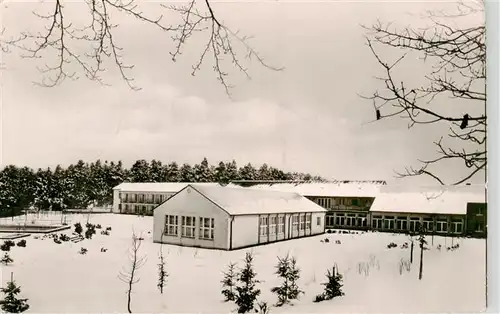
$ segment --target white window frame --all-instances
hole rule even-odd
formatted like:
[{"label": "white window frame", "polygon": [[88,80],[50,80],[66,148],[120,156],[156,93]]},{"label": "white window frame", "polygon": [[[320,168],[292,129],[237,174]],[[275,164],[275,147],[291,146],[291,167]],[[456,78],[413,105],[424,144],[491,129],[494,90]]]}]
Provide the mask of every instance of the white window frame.
[{"label": "white window frame", "polygon": [[293,216],[292,214],[292,232],[295,232],[299,230],[299,216],[298,214],[294,214]]},{"label": "white window frame", "polygon": [[[451,223],[452,233],[459,234],[463,233],[464,229],[464,224],[463,219],[455,219],[454,221],[453,219]],[[460,229],[458,232],[458,228],[460,225]]]},{"label": "white window frame", "polygon": [[421,225],[423,226],[424,230],[429,232],[433,232],[435,227],[434,221],[430,220],[423,219]]},{"label": "white window frame", "polygon": [[260,219],[260,230],[259,232],[260,236],[267,236],[268,221],[268,217],[266,216],[261,216]]},{"label": "white window frame", "polygon": [[[394,216],[384,216],[383,221],[384,219],[383,225],[383,229],[390,230],[394,230],[395,228],[395,220]],[[393,218],[388,218],[391,217]]]},{"label": "white window frame", "polygon": [[164,235],[169,236],[178,236],[178,216],[176,215],[165,215],[164,234]]},{"label": "white window frame", "polygon": [[[204,217],[199,217],[199,236],[198,234],[199,239],[206,240],[214,240],[214,236],[215,224],[214,225],[215,220],[214,218]],[[209,236],[205,236],[205,233],[209,234],[207,235]]]},{"label": "white window frame", "polygon": [[[448,231],[448,222],[444,220],[437,220],[435,224],[436,230],[436,232],[441,233],[447,233]],[[445,226],[445,228],[442,227]]]},{"label": "white window frame", "polygon": [[271,235],[275,235],[277,232],[277,221],[278,217],[276,216],[271,216],[270,219],[269,230],[269,234]]},{"label": "white window frame", "polygon": [[300,214],[299,217],[299,229],[300,231],[304,231],[305,229],[306,219],[306,215],[304,214]]},{"label": "white window frame", "polygon": [[318,216],[316,220],[316,224],[317,226],[321,226],[321,216]]},{"label": "white window frame", "polygon": [[305,228],[306,230],[310,230],[311,228],[312,214],[306,214]]},{"label": "white window frame", "polygon": [[[181,216],[181,236],[185,238],[195,238],[196,234],[195,235],[196,227],[196,217],[192,216]],[[192,223],[191,224],[187,224],[188,220],[188,217]]]},{"label": "white window frame", "polygon": [[280,234],[284,234],[285,230],[285,216],[279,216],[278,218],[277,233]]},{"label": "white window frame", "polygon": [[383,225],[383,221],[382,216],[373,216],[372,221],[372,228],[375,229],[382,229]]}]

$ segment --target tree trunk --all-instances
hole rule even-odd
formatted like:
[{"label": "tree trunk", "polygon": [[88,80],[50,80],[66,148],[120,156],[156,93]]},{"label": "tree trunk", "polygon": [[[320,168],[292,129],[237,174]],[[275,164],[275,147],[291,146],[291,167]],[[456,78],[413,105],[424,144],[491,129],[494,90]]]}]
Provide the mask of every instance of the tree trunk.
[{"label": "tree trunk", "polygon": [[411,243],[410,256],[410,263],[413,263],[413,256],[414,246],[414,242],[412,239]]},{"label": "tree trunk", "polygon": [[422,245],[420,246],[421,250],[420,255],[420,259],[419,276],[419,280],[421,280],[423,275],[423,256],[424,246]]}]

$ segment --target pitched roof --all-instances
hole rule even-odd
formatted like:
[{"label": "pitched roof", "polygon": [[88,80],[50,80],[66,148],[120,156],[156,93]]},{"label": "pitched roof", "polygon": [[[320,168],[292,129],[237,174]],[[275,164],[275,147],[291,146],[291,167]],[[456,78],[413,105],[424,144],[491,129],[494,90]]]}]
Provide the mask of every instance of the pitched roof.
[{"label": "pitched roof", "polygon": [[318,212],[327,212],[324,208],[296,193],[251,189],[231,187],[215,186],[193,184],[189,185],[202,194],[227,212],[231,215],[258,214],[295,213]]},{"label": "pitched roof", "polygon": [[444,187],[421,187],[417,189],[395,189],[382,191],[375,199],[370,209],[371,212],[387,212],[445,214],[466,214],[467,210],[467,203],[486,203],[485,194],[483,185],[482,189],[475,187],[466,188],[460,187],[456,188]]},{"label": "pitched roof", "polygon": [[[178,182],[144,183],[122,183],[115,187],[114,190],[119,190],[125,192],[152,192],[152,193],[156,192],[161,193],[177,193],[191,183],[184,182]],[[196,183],[202,185],[212,185],[219,186],[219,183]]]},{"label": "pitched roof", "polygon": [[311,183],[287,183],[265,184],[258,184],[247,187],[242,187],[236,184],[229,184],[228,186],[250,189],[262,189],[266,190],[297,193],[303,196],[332,197],[376,197],[379,193],[380,187],[385,184],[379,183],[369,183],[359,182],[345,183],[339,182],[321,183],[313,182]]}]

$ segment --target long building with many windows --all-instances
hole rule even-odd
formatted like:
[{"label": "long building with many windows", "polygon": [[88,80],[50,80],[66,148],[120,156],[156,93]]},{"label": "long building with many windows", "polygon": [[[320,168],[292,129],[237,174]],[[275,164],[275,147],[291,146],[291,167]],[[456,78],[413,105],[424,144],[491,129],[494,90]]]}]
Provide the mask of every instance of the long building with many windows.
[{"label": "long building with many windows", "polygon": [[403,233],[420,231],[422,227],[427,234],[484,237],[486,236],[486,210],[487,206],[484,186],[469,186],[441,187],[402,188],[388,187],[382,190],[375,200],[370,210],[371,218],[371,229],[376,231],[397,232]]},{"label": "long building with many windows", "polygon": [[[190,183],[172,182],[166,182],[162,183],[123,183],[117,186],[113,190],[113,207],[112,211],[115,213],[129,214],[152,215],[154,208],[161,204],[188,185]],[[202,185],[213,185],[218,186],[218,183],[198,183]]]},{"label": "long building with many windows", "polygon": [[322,183],[324,182],[270,182],[256,181],[254,185],[249,181],[233,182],[231,185],[254,189],[262,189],[267,190],[297,193],[307,198],[321,206],[327,210],[325,226],[329,229],[333,228],[352,229],[369,229],[369,211],[372,204],[376,197],[380,192],[381,187],[387,184],[385,181],[341,181]]}]

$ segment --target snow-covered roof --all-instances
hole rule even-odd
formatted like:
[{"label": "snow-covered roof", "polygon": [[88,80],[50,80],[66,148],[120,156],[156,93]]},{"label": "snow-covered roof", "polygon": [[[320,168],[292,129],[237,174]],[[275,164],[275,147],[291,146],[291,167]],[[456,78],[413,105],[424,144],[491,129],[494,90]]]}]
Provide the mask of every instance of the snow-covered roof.
[{"label": "snow-covered roof", "polygon": [[231,187],[215,186],[192,184],[190,186],[202,194],[227,212],[231,215],[260,214],[293,213],[320,212],[327,212],[324,208],[296,193],[251,189]]},{"label": "snow-covered roof", "polygon": [[327,183],[320,183],[314,182],[312,183],[287,183],[265,184],[258,184],[247,187],[242,187],[236,184],[230,184],[227,186],[249,189],[255,189],[286,192],[292,192],[297,193],[303,196],[330,197],[376,197],[379,193],[380,189],[383,184],[373,183],[361,183],[357,182],[347,183],[333,182]]},{"label": "snow-covered roof", "polygon": [[464,188],[461,187],[457,188],[443,187],[439,188],[435,187],[424,187],[409,189],[400,189],[399,191],[393,187],[390,192],[388,189],[382,191],[375,199],[370,209],[371,212],[415,213],[442,214],[461,214],[463,215],[467,213],[467,203],[486,203],[485,194],[483,185],[482,190],[476,187]]},{"label": "snow-covered roof", "polygon": [[[160,183],[122,183],[114,188],[114,190],[119,190],[123,192],[138,192],[155,193],[153,192],[162,193],[177,193],[191,183],[183,182],[162,182]],[[219,183],[196,183],[202,185],[212,185],[219,186]]]}]

